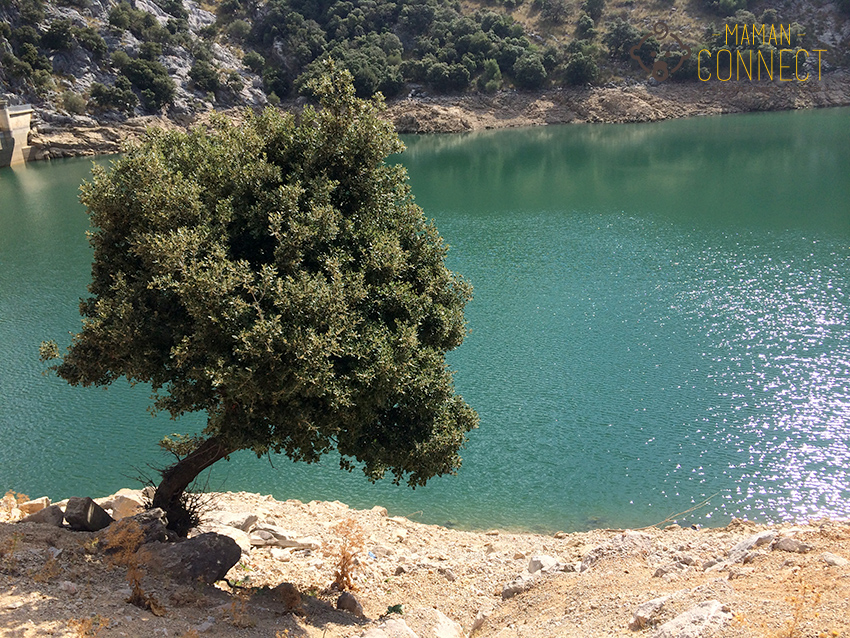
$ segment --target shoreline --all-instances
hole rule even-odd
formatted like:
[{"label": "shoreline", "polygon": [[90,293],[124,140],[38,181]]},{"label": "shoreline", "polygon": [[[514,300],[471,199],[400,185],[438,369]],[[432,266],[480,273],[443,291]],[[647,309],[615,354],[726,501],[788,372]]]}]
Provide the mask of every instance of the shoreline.
[{"label": "shoreline", "polygon": [[[356,511],[337,501],[279,501],[257,493],[211,493],[202,530],[228,536],[244,548],[239,562],[216,585],[186,584],[143,568],[144,593],[157,601],[156,612],[129,604],[126,575],[99,546],[99,532],[77,532],[44,524],[0,522],[0,616],[0,627],[24,638],[46,635],[75,636],[68,622],[83,619],[110,619],[100,637],[165,635],[186,637],[273,636],[360,638],[585,638],[589,636],[675,637],[712,635],[716,638],[770,636],[795,625],[789,635],[847,636],[850,629],[846,600],[850,599],[850,523],[828,520],[796,525],[760,525],[735,519],[725,527],[696,530],[675,525],[641,530],[599,530],[553,535],[509,533],[502,530],[464,532],[389,515],[384,507]],[[343,540],[358,535],[353,583],[362,615],[335,608],[340,592],[331,588]],[[711,607],[710,633],[673,633],[676,623]],[[139,490],[124,490],[99,501],[106,507],[123,508],[140,496]],[[290,545],[276,544],[266,531],[288,530]],[[340,524],[347,522],[358,533],[349,537]]]},{"label": "shoreline", "polygon": [[[642,83],[588,88],[560,88],[531,93],[504,91],[493,95],[479,94],[409,98],[388,101],[386,116],[400,134],[458,133],[498,129],[574,123],[636,123],[712,115],[849,106],[850,102],[850,72],[839,70],[825,74],[820,81],[779,83],[755,82]],[[210,114],[199,114],[189,122],[179,123],[162,116],[137,117],[118,124],[99,124],[90,118],[84,118],[85,125],[34,122],[29,141],[33,147],[32,160],[119,153],[123,141],[139,138],[149,126],[176,129],[204,121]],[[304,100],[283,102],[281,108],[292,110],[300,108]],[[229,110],[224,113],[235,117],[239,110]]]}]

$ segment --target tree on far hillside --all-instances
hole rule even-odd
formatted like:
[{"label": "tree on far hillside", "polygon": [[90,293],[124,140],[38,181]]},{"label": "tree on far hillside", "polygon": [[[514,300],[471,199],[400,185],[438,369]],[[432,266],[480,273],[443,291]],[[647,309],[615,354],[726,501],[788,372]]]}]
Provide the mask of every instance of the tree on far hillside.
[{"label": "tree on far hillside", "polygon": [[[163,471],[152,504],[167,510],[171,527],[184,534],[192,522],[184,507],[184,492],[200,472],[239,449],[286,454],[291,460],[313,462],[335,449],[345,470],[359,466],[371,481],[389,474],[413,487],[458,468],[466,433],[477,425],[477,414],[455,392],[444,354],[461,343],[467,331],[463,311],[472,287],[443,264],[447,247],[411,197],[404,168],[384,161],[404,148],[389,124],[378,117],[383,102],[356,99],[350,73],[330,67],[313,86],[322,108],[305,108],[299,117],[270,109],[236,126],[221,119],[188,132],[149,132],[142,144],[130,149],[107,170],[95,166],[93,180],[83,186],[81,198],[95,227],[89,239],[94,249],[90,297],[81,301],[82,329],[53,370],[72,385],[106,386],[121,377],[153,386],[155,408],[176,416],[195,411],[207,412],[207,424],[201,436],[181,440],[178,462]],[[59,356],[56,343],[41,344],[44,361]]]}]

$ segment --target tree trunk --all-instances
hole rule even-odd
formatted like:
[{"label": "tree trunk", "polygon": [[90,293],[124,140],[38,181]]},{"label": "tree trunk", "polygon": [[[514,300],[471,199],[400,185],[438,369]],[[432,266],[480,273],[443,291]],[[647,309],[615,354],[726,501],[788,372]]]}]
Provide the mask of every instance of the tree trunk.
[{"label": "tree trunk", "polygon": [[223,458],[237,450],[225,444],[217,437],[211,437],[205,441],[186,457],[161,472],[162,479],[154,495],[152,506],[162,508],[166,512],[169,528],[181,536],[185,536],[191,528],[197,524],[198,509],[196,504],[186,502],[184,492],[201,472]]}]

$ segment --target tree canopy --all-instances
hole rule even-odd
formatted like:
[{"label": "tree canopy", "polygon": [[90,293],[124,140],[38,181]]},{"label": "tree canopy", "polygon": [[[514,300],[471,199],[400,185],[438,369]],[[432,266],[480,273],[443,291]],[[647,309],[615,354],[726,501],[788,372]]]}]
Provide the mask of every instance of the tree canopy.
[{"label": "tree canopy", "polygon": [[[455,391],[444,353],[460,345],[467,331],[463,311],[472,287],[443,263],[448,248],[411,196],[404,168],[384,161],[404,148],[390,124],[380,119],[381,97],[367,101],[355,97],[351,75],[331,67],[312,87],[322,107],[306,107],[299,116],[270,109],[234,125],[220,118],[190,131],[149,131],[145,139],[106,169],[95,167],[92,181],[83,185],[81,198],[91,218],[94,255],[89,297],[80,302],[83,326],[54,370],[70,384],[105,386],[120,378],[152,384],[154,407],[176,416],[195,411],[207,412],[207,426],[187,455],[165,471],[153,503],[174,512],[185,488],[200,471],[237,450],[283,453],[293,460],[311,462],[336,449],[343,469],[359,466],[372,481],[390,473],[395,481],[421,486],[431,477],[457,471],[466,433],[477,425],[477,414]],[[43,344],[44,359],[59,355],[55,342]]]}]

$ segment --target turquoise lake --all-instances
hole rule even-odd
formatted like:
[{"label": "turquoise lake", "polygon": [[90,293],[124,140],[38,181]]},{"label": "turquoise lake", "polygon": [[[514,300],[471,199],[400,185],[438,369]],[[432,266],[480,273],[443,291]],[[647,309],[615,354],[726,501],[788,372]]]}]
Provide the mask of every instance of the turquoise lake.
[{"label": "turquoise lake", "polygon": [[[407,167],[415,197],[450,245],[449,264],[473,283],[476,295],[466,311],[471,334],[449,358],[460,394],[480,413],[481,427],[471,434],[460,473],[414,491],[339,471],[336,457],[314,467],[239,453],[204,477],[209,489],[269,493],[280,499],[338,499],[358,508],[380,504],[416,520],[466,528],[505,528],[549,531],[650,525],[712,497],[708,505],[678,518],[680,522],[724,526],[732,516],[761,520],[850,516],[850,108],[703,118],[631,125],[574,125],[448,136],[405,137],[409,149],[397,159]],[[79,326],[78,299],[86,294],[91,255],[84,233],[89,225],[76,190],[91,168],[89,160],[65,160],[0,171],[0,487],[38,496],[106,495],[168,461],[155,444],[165,433],[201,430],[200,415],[176,421],[148,415],[149,389],[120,382],[108,390],[74,388],[40,372],[38,343],[52,337],[64,347]]]}]

